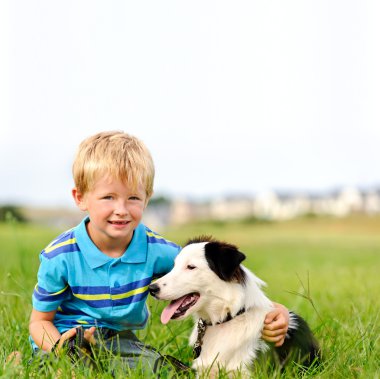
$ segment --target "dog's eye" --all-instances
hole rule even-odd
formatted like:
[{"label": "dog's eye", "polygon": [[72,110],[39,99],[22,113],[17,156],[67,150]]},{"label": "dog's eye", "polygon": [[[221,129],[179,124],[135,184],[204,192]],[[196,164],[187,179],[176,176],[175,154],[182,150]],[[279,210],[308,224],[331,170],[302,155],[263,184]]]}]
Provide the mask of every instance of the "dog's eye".
[{"label": "dog's eye", "polygon": [[196,268],[196,266],[189,264],[188,266],[187,264],[187,269],[190,270],[192,270]]}]

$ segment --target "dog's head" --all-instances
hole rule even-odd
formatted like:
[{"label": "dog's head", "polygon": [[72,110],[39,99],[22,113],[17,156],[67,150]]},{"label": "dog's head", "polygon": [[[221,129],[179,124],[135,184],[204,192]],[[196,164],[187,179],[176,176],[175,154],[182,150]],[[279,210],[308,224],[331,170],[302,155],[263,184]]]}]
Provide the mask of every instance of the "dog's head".
[{"label": "dog's head", "polygon": [[239,251],[236,246],[207,237],[202,236],[191,240],[187,243],[175,260],[175,265],[172,271],[149,286],[150,293],[158,299],[165,300],[171,300],[171,302],[162,313],[161,320],[165,324],[171,319],[182,319],[193,313],[201,311],[206,302],[208,303],[229,295],[231,288],[235,288],[236,284],[240,286],[244,285],[245,281],[245,271],[241,268],[240,263],[245,259],[245,255]]}]

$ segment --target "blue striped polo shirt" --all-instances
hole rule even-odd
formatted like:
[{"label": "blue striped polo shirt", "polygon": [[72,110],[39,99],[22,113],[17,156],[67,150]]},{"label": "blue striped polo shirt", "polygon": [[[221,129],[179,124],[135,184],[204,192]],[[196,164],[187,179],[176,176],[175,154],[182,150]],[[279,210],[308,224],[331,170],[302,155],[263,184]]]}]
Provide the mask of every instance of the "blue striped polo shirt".
[{"label": "blue striped polo shirt", "polygon": [[43,312],[57,310],[54,321],[55,326],[62,333],[67,330],[81,325],[85,327],[106,327],[119,331],[129,329],[140,329],[144,327],[148,318],[148,310],[146,304],[148,289],[153,277],[162,275],[170,271],[174,264],[174,260],[180,249],[178,245],[168,241],[142,224],[139,224],[127,249],[120,258],[112,258],[101,252],[91,240],[86,230],[86,223],[90,219],[86,217],[78,226],[62,234],[44,249],[40,255],[40,267],[38,273],[38,282],[34,290],[32,299],[34,309]]}]

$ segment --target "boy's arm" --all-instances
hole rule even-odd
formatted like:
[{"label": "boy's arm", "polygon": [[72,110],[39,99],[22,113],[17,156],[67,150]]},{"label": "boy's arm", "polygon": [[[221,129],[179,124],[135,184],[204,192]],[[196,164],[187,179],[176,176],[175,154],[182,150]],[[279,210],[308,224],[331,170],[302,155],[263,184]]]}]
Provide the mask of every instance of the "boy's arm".
[{"label": "boy's arm", "polygon": [[[55,327],[53,322],[56,311],[46,312],[41,312],[33,309],[30,317],[29,330],[30,334],[37,346],[46,351],[51,351],[57,341],[59,341],[58,345],[54,350],[56,353],[60,350],[65,340],[66,340],[76,335],[76,328],[69,329],[61,335],[56,327]],[[90,344],[97,344],[94,335],[96,328],[92,327],[85,330],[84,337]]]},{"label": "boy's arm", "polygon": [[262,334],[263,339],[269,342],[273,342],[277,348],[284,343],[289,324],[289,313],[288,309],[284,306],[277,303],[273,303],[274,306],[274,310],[268,313],[265,319]]},{"label": "boy's arm", "polygon": [[58,330],[54,325],[53,322],[56,311],[44,312],[38,311],[33,308],[31,315],[29,325],[29,331],[32,338],[38,347],[46,351],[50,351],[56,342],[61,336]]}]

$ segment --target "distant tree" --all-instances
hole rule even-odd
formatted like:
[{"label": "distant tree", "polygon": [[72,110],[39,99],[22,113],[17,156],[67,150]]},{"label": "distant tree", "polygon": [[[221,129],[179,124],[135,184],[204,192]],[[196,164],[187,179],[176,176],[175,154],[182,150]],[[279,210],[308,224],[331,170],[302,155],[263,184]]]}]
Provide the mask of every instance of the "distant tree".
[{"label": "distant tree", "polygon": [[6,205],[0,205],[0,222],[10,221],[14,220],[12,221],[23,222],[21,223],[27,222],[27,220],[19,207],[15,205],[8,204]]},{"label": "distant tree", "polygon": [[152,206],[169,205],[171,204],[171,200],[167,197],[162,195],[157,195],[159,196],[153,196],[151,200],[149,201],[149,205]]}]

